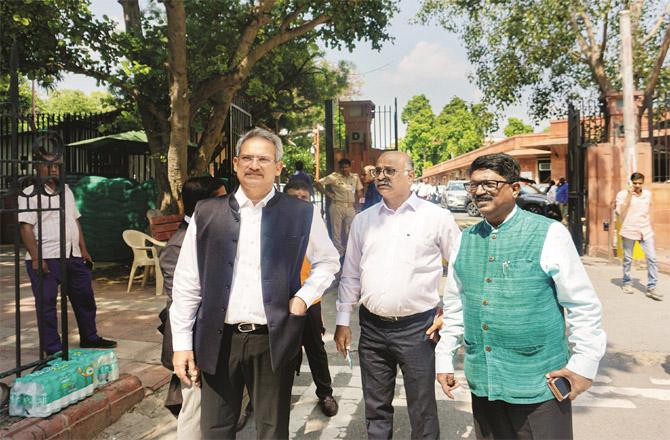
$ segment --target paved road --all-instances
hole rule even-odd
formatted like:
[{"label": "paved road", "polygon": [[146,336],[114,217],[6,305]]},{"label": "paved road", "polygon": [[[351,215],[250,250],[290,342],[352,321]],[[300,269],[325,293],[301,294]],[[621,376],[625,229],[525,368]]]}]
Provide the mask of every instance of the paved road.
[{"label": "paved road", "polygon": [[[633,295],[622,295],[619,285],[620,268],[598,259],[585,258],[584,262],[603,303],[604,309],[604,326],[609,336],[607,353],[593,387],[575,402],[574,431],[577,439],[670,439],[670,430],[665,421],[670,413],[670,340],[667,326],[670,321],[670,299],[660,303],[648,299],[639,290]],[[320,413],[306,361],[302,365],[303,373],[295,380],[291,424],[291,438],[303,439],[365,438],[364,411],[357,358],[354,343],[354,368],[350,369],[336,353],[331,332],[325,336],[334,382],[335,396],[340,404],[340,413],[329,420]],[[175,421],[161,406],[161,395],[155,395],[150,397],[99,436],[98,439],[128,439],[133,438],[174,439]],[[465,387],[458,392],[456,401],[448,401],[436,387],[442,435],[444,439],[474,438],[468,392]],[[396,408],[395,439],[410,438],[409,424],[401,375],[399,376],[394,404]],[[332,332],[334,325],[334,292],[330,292],[324,297],[323,309],[327,328]],[[239,437],[245,439],[255,438],[252,420]],[[645,275],[640,269],[635,269],[634,274],[637,289],[642,287],[638,280]],[[660,288],[670,286],[670,276],[661,275]],[[355,321],[352,325],[355,341],[358,327]],[[462,369],[457,372],[463,380]]]}]

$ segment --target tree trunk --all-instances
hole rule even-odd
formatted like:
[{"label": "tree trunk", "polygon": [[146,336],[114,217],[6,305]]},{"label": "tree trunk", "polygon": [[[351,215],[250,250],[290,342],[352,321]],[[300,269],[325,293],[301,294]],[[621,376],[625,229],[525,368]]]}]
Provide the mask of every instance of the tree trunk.
[{"label": "tree trunk", "polygon": [[169,181],[172,198],[178,202],[181,211],[184,205],[181,201],[181,191],[183,184],[187,177],[188,162],[189,123],[190,113],[187,71],[187,61],[185,13],[183,0],[164,0],[167,17],[168,51],[168,69],[170,76],[170,101],[171,105],[170,128],[170,139],[167,157],[167,177]]},{"label": "tree trunk", "polygon": [[233,98],[241,86],[241,83],[227,88],[218,98],[213,108],[202,137],[200,143],[197,156],[189,171],[189,175],[200,175],[206,172],[210,162],[213,152],[223,139],[225,122],[231,106]]}]

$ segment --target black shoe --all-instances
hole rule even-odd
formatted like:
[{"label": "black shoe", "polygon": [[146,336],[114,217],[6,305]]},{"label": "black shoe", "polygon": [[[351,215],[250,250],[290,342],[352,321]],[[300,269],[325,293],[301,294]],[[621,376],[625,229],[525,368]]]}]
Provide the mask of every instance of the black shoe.
[{"label": "black shoe", "polygon": [[335,416],[337,414],[339,407],[335,399],[331,396],[327,396],[324,398],[319,400],[319,405],[322,411],[326,416],[331,417]]},{"label": "black shoe", "polygon": [[112,340],[107,340],[103,338],[100,338],[94,341],[80,341],[80,348],[87,348],[108,349],[117,347],[117,342]]},{"label": "black shoe", "polygon": [[252,402],[249,402],[243,412],[241,413],[237,423],[236,430],[238,432],[242,430],[246,424],[250,416],[253,412],[253,407],[251,403]]}]

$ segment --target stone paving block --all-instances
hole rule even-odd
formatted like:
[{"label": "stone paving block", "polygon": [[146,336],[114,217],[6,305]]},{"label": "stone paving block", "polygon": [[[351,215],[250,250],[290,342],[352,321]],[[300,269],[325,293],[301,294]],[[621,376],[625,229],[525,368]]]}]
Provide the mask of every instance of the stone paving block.
[{"label": "stone paving block", "polygon": [[60,434],[64,432],[68,431],[68,418],[61,413],[58,413],[53,415],[46,419],[41,420],[37,425],[40,427],[44,434],[45,438],[51,438],[56,437]]},{"label": "stone paving block", "polygon": [[144,388],[147,388],[153,392],[169,382],[172,372],[161,365],[152,365],[140,372],[137,376],[140,380]]}]

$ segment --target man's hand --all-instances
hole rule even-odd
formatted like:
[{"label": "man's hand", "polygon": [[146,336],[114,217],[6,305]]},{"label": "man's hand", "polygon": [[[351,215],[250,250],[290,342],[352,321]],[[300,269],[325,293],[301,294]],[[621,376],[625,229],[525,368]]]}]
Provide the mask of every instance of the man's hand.
[{"label": "man's hand", "polygon": [[450,399],[454,399],[452,391],[459,387],[460,383],[455,379],[454,373],[437,373],[436,378],[437,382],[441,385],[443,391]]},{"label": "man's hand", "polygon": [[334,340],[336,344],[337,351],[343,355],[346,359],[347,354],[347,350],[349,350],[351,345],[352,334],[349,326],[337,325],[334,337]]},{"label": "man's hand", "polygon": [[307,310],[307,306],[305,302],[299,296],[293,296],[289,301],[289,313],[295,315],[305,315]]},{"label": "man's hand", "polygon": [[443,317],[441,312],[438,312],[434,318],[433,324],[427,329],[425,333],[428,335],[430,335],[434,333],[439,331],[442,327],[444,322]]},{"label": "man's hand", "polygon": [[325,193],[326,197],[330,199],[334,199],[336,195],[335,194],[333,191],[326,191]]},{"label": "man's hand", "polygon": [[184,351],[175,351],[173,355],[173,365],[175,373],[183,383],[189,386],[193,383],[199,386],[199,370],[195,363],[193,350],[186,350]]},{"label": "man's hand", "polygon": [[81,249],[82,258],[86,261],[88,261],[93,262],[92,258],[86,249]]},{"label": "man's hand", "polygon": [[[32,259],[31,262],[33,270],[37,273],[39,270],[39,261],[36,259]],[[42,260],[42,268],[43,274],[46,274],[50,272],[46,261]]]},{"label": "man's hand", "polygon": [[585,391],[591,387],[593,381],[576,373],[573,372],[566,368],[561,368],[563,369],[552,371],[546,375],[548,381],[553,378],[559,377],[563,377],[569,381],[571,386],[571,391],[569,395],[569,400],[574,400],[577,396]]}]

